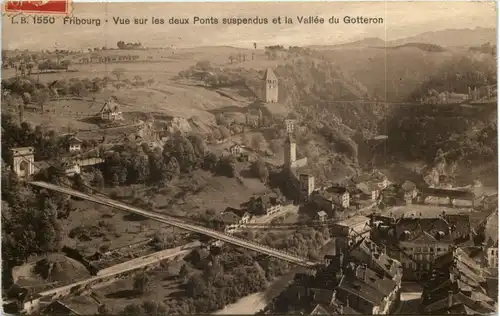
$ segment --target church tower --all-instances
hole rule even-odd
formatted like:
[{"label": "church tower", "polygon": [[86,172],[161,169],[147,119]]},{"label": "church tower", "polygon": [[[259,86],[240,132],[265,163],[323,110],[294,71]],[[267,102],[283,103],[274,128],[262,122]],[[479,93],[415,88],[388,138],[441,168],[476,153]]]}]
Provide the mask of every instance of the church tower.
[{"label": "church tower", "polygon": [[285,140],[284,149],[284,165],[286,169],[291,169],[293,165],[296,160],[296,143],[292,135],[288,134]]},{"label": "church tower", "polygon": [[276,76],[271,68],[268,68],[263,78],[265,86],[265,102],[268,103],[277,103],[278,101],[278,80]]}]

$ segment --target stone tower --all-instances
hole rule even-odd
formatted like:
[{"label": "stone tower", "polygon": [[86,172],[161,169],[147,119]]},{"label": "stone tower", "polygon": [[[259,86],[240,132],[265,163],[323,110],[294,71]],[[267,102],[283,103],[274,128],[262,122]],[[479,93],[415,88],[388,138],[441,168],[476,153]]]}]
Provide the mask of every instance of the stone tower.
[{"label": "stone tower", "polygon": [[290,169],[291,169],[293,165],[296,160],[296,143],[292,135],[288,134],[285,140],[284,149],[284,164],[285,168]]},{"label": "stone tower", "polygon": [[271,68],[268,68],[263,78],[265,86],[265,102],[268,103],[277,103],[278,101],[278,80],[276,76]]},{"label": "stone tower", "polygon": [[23,178],[30,176],[35,173],[34,156],[34,147],[20,147],[11,149],[12,161],[12,170],[16,173],[18,177]]}]

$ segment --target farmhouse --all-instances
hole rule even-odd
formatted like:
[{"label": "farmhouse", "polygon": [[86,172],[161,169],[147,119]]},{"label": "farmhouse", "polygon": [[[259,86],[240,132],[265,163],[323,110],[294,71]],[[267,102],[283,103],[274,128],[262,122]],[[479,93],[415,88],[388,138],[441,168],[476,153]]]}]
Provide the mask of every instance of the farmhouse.
[{"label": "farmhouse", "polygon": [[81,151],[81,147],[83,143],[84,142],[75,136],[71,136],[68,140],[68,149],[70,153],[72,152],[76,152]]}]

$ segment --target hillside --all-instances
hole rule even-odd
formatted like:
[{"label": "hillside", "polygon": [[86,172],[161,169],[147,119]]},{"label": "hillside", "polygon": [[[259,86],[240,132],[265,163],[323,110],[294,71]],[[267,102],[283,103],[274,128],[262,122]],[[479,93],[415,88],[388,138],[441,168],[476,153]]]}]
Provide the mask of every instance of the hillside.
[{"label": "hillside", "polygon": [[396,107],[386,121],[381,124],[381,129],[385,128],[389,136],[384,145],[378,147],[377,154],[387,162],[418,161],[425,163],[428,167],[434,165],[439,152],[442,152],[445,159],[449,164],[455,164],[454,176],[461,177],[469,184],[480,176],[482,180],[496,185],[497,165],[497,109],[495,103],[474,106],[448,105],[420,105]]},{"label": "hillside", "polygon": [[336,45],[309,46],[310,48],[319,50],[340,48],[369,47],[394,47],[414,43],[421,43],[446,47],[478,46],[488,42],[492,43],[496,43],[496,29],[492,28],[481,28],[480,27],[473,29],[449,29],[422,33],[414,36],[406,37],[394,40],[385,40],[380,38],[372,37]]},{"label": "hillside", "polygon": [[495,28],[476,28],[474,29],[449,29],[423,33],[418,35],[404,38],[388,42],[388,46],[396,46],[416,42],[438,45],[446,47],[472,46],[481,45],[488,42],[495,43],[497,37]]}]

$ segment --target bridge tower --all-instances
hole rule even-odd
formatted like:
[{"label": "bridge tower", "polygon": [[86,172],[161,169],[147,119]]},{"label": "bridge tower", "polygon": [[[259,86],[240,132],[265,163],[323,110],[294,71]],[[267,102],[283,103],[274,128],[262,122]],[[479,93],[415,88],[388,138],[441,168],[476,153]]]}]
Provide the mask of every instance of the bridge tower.
[{"label": "bridge tower", "polygon": [[12,160],[11,167],[12,165],[12,170],[16,173],[19,178],[26,178],[30,176],[35,173],[34,156],[34,147],[20,147],[11,149]]}]

